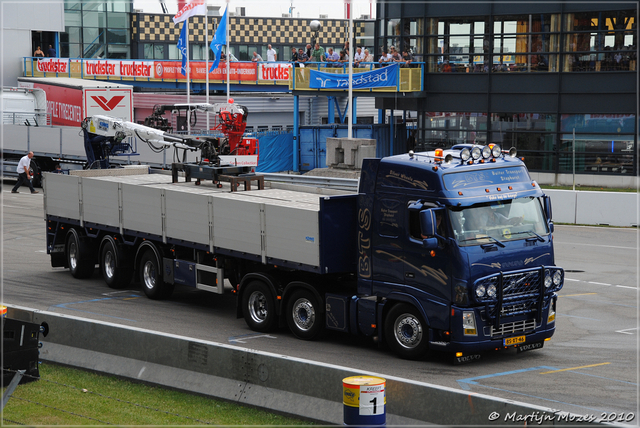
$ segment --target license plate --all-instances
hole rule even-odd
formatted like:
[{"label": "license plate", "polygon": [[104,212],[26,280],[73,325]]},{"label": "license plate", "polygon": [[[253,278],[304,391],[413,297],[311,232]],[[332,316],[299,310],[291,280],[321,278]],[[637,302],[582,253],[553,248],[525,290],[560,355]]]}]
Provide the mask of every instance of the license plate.
[{"label": "license plate", "polygon": [[505,338],[504,341],[504,346],[509,346],[518,344],[523,343],[525,343],[526,339],[526,336],[516,336],[518,337]]}]

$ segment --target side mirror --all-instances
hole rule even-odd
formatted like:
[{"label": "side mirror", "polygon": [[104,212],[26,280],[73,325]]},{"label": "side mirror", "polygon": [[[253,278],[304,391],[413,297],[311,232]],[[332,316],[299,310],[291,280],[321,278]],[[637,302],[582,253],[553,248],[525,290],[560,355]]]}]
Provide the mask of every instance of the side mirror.
[{"label": "side mirror", "polygon": [[551,199],[549,196],[545,195],[544,197],[543,195],[543,202],[545,214],[547,218],[547,221],[550,222],[552,221],[552,210]]},{"label": "side mirror", "polygon": [[430,238],[427,238],[423,239],[423,247],[427,250],[434,250],[438,248],[438,239],[434,237]]},{"label": "side mirror", "polygon": [[420,220],[421,231],[422,235],[430,238],[436,236],[436,223],[435,214],[433,209],[428,209],[420,212],[419,216]]}]

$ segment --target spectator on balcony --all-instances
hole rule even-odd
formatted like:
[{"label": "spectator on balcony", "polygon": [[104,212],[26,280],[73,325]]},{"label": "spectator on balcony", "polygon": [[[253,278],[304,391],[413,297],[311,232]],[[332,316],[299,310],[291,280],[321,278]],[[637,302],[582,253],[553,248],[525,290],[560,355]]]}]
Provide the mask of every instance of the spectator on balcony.
[{"label": "spectator on balcony", "polygon": [[273,49],[271,44],[268,44],[267,57],[267,61],[270,62],[275,62],[277,59],[277,52]]},{"label": "spectator on balcony", "polygon": [[52,45],[49,45],[49,48],[47,54],[48,57],[56,57],[56,52]]},{"label": "spectator on balcony", "polygon": [[300,67],[304,68],[304,64],[309,60],[309,58],[303,48],[300,48],[298,52],[297,59],[298,57],[297,62]]},{"label": "spectator on balcony", "polygon": [[389,54],[388,54],[386,50],[382,50],[382,53],[378,61],[380,65],[381,66],[387,66],[391,58]]},{"label": "spectator on balcony", "polygon": [[331,64],[326,65],[328,66],[326,67],[339,67],[339,63],[338,62],[340,58],[338,52],[334,51],[333,48],[329,47],[327,53],[326,57],[326,61]]},{"label": "spectator on balcony", "polygon": [[36,57],[43,57],[45,56],[43,51],[42,51],[40,46],[37,46],[37,49],[35,51],[33,56]]},{"label": "spectator on balcony", "polygon": [[311,56],[311,60],[319,63],[324,61],[325,59],[325,52],[324,48],[319,45],[319,43],[315,43],[314,49],[312,51]]},{"label": "spectator on balcony", "polygon": [[[364,63],[371,63],[375,62],[374,56],[370,53],[368,49],[365,49],[364,52]],[[361,64],[360,63],[360,67],[369,67],[369,65]]]},{"label": "spectator on balcony", "polygon": [[253,53],[252,61],[255,62],[260,62],[264,61],[262,57],[255,51]]},{"label": "spectator on balcony", "polygon": [[356,53],[354,55],[354,60],[353,58],[354,63],[354,67],[360,67],[360,64],[363,60],[364,62],[364,57],[365,57],[361,47],[357,47],[356,49]]},{"label": "spectator on balcony", "polygon": [[292,62],[294,66],[298,61],[298,52],[296,48],[292,46],[291,51],[291,55],[290,62]]}]

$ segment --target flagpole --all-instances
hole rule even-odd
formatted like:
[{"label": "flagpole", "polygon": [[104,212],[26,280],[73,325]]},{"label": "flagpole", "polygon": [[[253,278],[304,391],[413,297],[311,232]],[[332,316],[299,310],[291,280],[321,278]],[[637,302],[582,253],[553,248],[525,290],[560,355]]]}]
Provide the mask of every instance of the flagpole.
[{"label": "flagpole", "polygon": [[[189,30],[188,26],[189,22],[189,18],[188,17],[183,25],[187,25],[185,41],[186,51],[186,77],[187,81],[186,85],[187,95],[187,104],[191,103],[190,102],[190,76],[189,53]],[[190,117],[191,113],[189,109],[187,109],[187,120],[188,134],[191,134],[190,121]]]},{"label": "flagpole", "polygon": [[[209,64],[208,66],[209,46],[208,37],[209,27],[208,10],[205,16],[205,47],[206,51],[205,62],[206,84],[206,103],[209,104]],[[209,110],[206,113],[206,118],[207,134],[210,130],[209,119]]]},{"label": "flagpole", "polygon": [[226,10],[226,32],[225,36],[226,46],[226,56],[227,62],[226,66],[227,92],[227,102],[229,101],[230,95],[230,83],[229,79],[230,71],[230,61],[229,38],[229,16],[228,12],[229,6],[229,0],[226,0],[227,5]]},{"label": "flagpole", "polygon": [[353,101],[353,59],[355,50],[353,44],[353,33],[352,29],[353,25],[353,20],[352,16],[353,14],[352,1],[348,0],[349,24],[348,39],[349,37],[349,74],[348,97],[348,133],[347,137],[351,140],[353,133],[352,127]]}]

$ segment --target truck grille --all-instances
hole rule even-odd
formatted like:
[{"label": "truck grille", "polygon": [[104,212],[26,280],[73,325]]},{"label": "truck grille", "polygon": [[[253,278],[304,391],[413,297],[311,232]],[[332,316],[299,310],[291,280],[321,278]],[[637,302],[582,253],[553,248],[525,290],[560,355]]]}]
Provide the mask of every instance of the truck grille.
[{"label": "truck grille", "polygon": [[524,320],[515,322],[500,324],[498,328],[493,326],[489,326],[485,327],[485,335],[487,334],[487,330],[489,330],[489,336],[494,337],[502,336],[510,334],[530,331],[535,330],[536,326],[536,320]]},{"label": "truck grille", "polygon": [[[503,277],[503,297],[517,296],[527,294],[536,293],[540,283],[540,271],[538,270],[509,274],[505,274]],[[498,287],[499,276],[488,277],[478,281],[478,283],[484,285],[486,290],[492,284]]]}]

